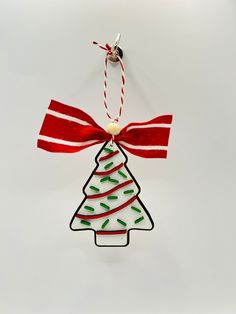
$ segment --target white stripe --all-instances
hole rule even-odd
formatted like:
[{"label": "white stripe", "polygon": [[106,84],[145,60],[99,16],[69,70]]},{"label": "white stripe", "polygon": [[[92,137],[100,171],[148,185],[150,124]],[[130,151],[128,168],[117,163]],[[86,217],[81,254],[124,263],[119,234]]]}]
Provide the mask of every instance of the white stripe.
[{"label": "white stripe", "polygon": [[47,111],[47,115],[48,114],[52,115],[56,117],[65,119],[69,121],[72,121],[78,123],[82,125],[92,125],[87,122],[83,120],[77,118],[64,114],[48,109]]},{"label": "white stripe", "polygon": [[170,128],[171,125],[166,123],[167,124],[161,123],[163,124],[159,123],[161,124],[155,123],[157,124],[141,125],[131,126],[127,128],[127,131],[131,131],[129,130],[136,128],[140,129],[141,127],[141,129],[144,128],[154,128],[152,127],[157,128],[161,127],[164,128]]},{"label": "white stripe", "polygon": [[118,142],[118,144],[122,144],[125,147],[133,149],[146,150],[167,150],[167,146],[147,146],[135,145],[129,144],[123,141],[119,141],[121,142]]},{"label": "white stripe", "polygon": [[91,145],[96,143],[100,143],[100,141],[96,140],[91,140],[83,142],[76,142],[68,141],[51,137],[46,136],[42,135],[39,135],[38,138],[40,140],[42,140],[53,143],[66,145],[78,147],[82,146]]}]

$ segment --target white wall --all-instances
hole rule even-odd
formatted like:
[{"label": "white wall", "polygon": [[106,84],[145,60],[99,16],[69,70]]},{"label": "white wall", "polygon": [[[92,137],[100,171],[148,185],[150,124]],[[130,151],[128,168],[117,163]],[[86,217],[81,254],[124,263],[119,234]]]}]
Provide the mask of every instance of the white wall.
[{"label": "white wall", "polygon": [[[105,313],[187,313],[236,313],[235,289],[236,272],[235,235],[236,214],[235,197],[235,166],[236,36],[236,3],[232,0],[194,0],[100,1],[1,0],[0,5],[0,43],[1,165],[0,274],[0,312],[4,314]],[[81,189],[94,167],[94,157],[100,146],[96,146],[77,154],[65,155],[50,154],[36,148],[37,134],[51,98],[82,108],[95,117],[97,122],[105,127],[108,123],[102,107],[102,74],[104,53],[90,42],[96,40],[102,43],[113,41],[119,31],[122,35],[121,44],[124,50],[127,80],[124,111],[121,125],[134,121],[144,121],[158,115],[174,113],[168,160],[148,160],[129,155],[129,166],[142,188],[141,198],[151,213],[156,225],[152,232],[131,232],[131,244],[126,248],[99,248],[94,246],[92,232],[70,232],[68,224],[83,195]],[[109,101],[115,109],[119,95],[120,73],[116,67],[110,67]]]}]

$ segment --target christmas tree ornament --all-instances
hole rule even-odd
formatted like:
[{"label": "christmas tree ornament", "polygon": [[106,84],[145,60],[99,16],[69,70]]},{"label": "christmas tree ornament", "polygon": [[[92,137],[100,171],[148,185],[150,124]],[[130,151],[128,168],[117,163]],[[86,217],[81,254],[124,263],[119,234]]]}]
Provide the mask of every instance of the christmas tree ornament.
[{"label": "christmas tree ornament", "polygon": [[[125,150],[134,155],[145,158],[166,158],[171,125],[172,121],[172,115],[159,116],[146,122],[135,122],[121,128],[119,122],[124,103],[124,90],[125,80],[124,65],[122,60],[123,52],[119,45],[120,35],[119,33],[113,47],[108,44],[104,46],[94,42],[99,47],[106,51],[105,57],[104,80],[104,106],[110,122],[105,129],[99,126],[92,117],[80,109],[52,100],[44,119],[38,138],[38,147],[47,151],[57,153],[74,153],[94,145],[103,143],[102,147],[95,158],[96,166],[82,190],[85,196],[75,213],[70,223],[70,228],[76,231],[93,230],[96,246],[125,246],[129,245],[130,230],[151,230],[154,226],[152,218],[139,197],[140,187],[127,166],[128,159],[124,151]],[[107,69],[108,61],[119,63],[121,68],[121,88],[120,105],[117,116],[113,118],[109,111],[107,103]]]}]

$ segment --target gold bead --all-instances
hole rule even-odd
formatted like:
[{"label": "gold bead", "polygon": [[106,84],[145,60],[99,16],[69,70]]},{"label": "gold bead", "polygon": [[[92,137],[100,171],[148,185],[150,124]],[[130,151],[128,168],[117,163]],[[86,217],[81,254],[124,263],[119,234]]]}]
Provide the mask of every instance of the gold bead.
[{"label": "gold bead", "polygon": [[108,124],[107,128],[107,132],[112,135],[118,135],[120,133],[121,129],[121,128],[117,123],[113,122],[109,124]]}]

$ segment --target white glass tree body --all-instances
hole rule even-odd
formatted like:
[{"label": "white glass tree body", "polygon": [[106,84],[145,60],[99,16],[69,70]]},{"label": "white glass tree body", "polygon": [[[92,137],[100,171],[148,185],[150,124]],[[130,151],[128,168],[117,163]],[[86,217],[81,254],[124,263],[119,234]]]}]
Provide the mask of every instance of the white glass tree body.
[{"label": "white glass tree body", "polygon": [[140,187],[126,165],[128,159],[119,145],[106,142],[95,158],[97,165],[85,185],[83,189],[85,197],[75,213],[70,224],[70,228],[75,231],[86,230],[93,230],[95,237],[95,244],[98,246],[125,246],[129,244],[129,235],[131,230],[153,230],[154,224],[150,215],[138,196],[140,192]]}]

